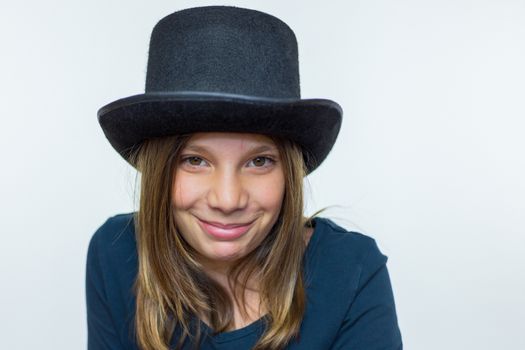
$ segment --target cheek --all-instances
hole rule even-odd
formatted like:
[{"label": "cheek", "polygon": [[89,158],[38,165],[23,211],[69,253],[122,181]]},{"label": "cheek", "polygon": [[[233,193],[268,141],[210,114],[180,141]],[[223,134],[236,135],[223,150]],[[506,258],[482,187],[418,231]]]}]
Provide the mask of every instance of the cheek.
[{"label": "cheek", "polygon": [[192,206],[198,199],[203,197],[203,192],[205,192],[205,188],[204,184],[201,184],[198,178],[194,176],[189,176],[182,172],[177,172],[176,175],[172,190],[172,194],[171,198],[175,208],[180,209],[188,208]]},{"label": "cheek", "polygon": [[281,207],[285,189],[283,176],[280,175],[267,179],[263,182],[256,184],[252,186],[252,195],[257,201],[260,205],[270,210],[279,211]]}]

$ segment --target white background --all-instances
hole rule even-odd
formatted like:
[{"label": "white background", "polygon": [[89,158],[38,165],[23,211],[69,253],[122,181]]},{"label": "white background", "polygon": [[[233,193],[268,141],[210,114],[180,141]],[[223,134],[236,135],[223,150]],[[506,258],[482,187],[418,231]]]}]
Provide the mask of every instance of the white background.
[{"label": "white background", "polygon": [[[521,0],[466,1],[462,0],[266,1],[224,1],[220,3],[255,8],[278,16],[295,30],[299,43],[303,98],[327,97],[341,103],[345,117],[338,141],[324,165],[309,177],[308,213],[325,206],[338,205],[324,213],[349,228],[358,229],[375,238],[387,256],[405,349],[525,349],[525,226],[525,136],[525,3]],[[0,235],[0,349],[85,349],[86,340],[84,272],[88,241],[95,230],[108,216],[133,210],[134,173],[105,140],[96,118],[97,108],[118,98],[143,92],[148,42],[151,29],[160,18],[178,9],[215,3],[207,1],[35,1],[2,2],[0,9],[0,153]]]}]

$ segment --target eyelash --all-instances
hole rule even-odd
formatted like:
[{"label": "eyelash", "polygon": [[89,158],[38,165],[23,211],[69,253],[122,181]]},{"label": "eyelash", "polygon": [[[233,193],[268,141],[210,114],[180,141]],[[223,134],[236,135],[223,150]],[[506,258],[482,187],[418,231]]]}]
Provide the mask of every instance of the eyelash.
[{"label": "eyelash", "polygon": [[[273,157],[267,156],[257,156],[249,161],[248,163],[252,163],[254,160],[259,159],[265,159],[266,161],[265,165],[261,166],[254,166],[252,167],[259,168],[265,168],[276,163],[276,161]],[[202,165],[194,165],[189,163],[189,161],[193,159],[197,159],[201,161],[206,162],[202,157],[196,156],[183,156],[181,160],[181,163],[189,165],[191,167],[199,167]]]}]

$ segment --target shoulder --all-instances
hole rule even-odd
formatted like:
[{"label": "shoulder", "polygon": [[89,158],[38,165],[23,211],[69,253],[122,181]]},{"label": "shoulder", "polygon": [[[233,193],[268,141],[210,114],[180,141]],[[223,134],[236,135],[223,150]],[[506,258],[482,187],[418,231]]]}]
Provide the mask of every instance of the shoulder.
[{"label": "shoulder", "polygon": [[129,230],[130,226],[134,224],[134,212],[126,213],[118,214],[108,218],[95,232],[92,239],[99,240],[118,239],[118,235],[122,234],[124,231]]},{"label": "shoulder", "polygon": [[101,271],[107,273],[111,272],[118,273],[125,269],[126,273],[133,270],[136,263],[136,245],[133,213],[117,214],[109,218],[99,227],[93,235],[90,240],[87,257],[88,266],[96,266]]},{"label": "shoulder", "polygon": [[95,250],[99,251],[117,249],[124,244],[125,245],[135,241],[134,230],[134,213],[125,213],[121,214],[115,215],[107,219],[95,232],[91,238],[89,246],[90,251]]},{"label": "shoulder", "polygon": [[316,217],[315,221],[315,230],[306,253],[305,258],[305,266],[306,280],[313,290],[325,295],[331,295],[333,299],[346,302],[351,301],[354,295],[380,270],[386,267],[387,257],[380,250],[374,238],[359,232],[349,231],[326,218]]},{"label": "shoulder", "polygon": [[318,217],[314,219],[316,225],[313,237],[314,250],[315,254],[318,258],[324,258],[325,260],[338,261],[350,268],[359,268],[374,267],[370,265],[385,264],[388,257],[381,253],[376,241],[373,237],[356,231],[350,231],[340,226],[328,218]]},{"label": "shoulder", "polygon": [[91,238],[88,249],[86,267],[86,300],[90,338],[92,342],[103,341],[109,347],[108,338],[115,347],[122,342],[122,348],[132,349],[128,335],[131,325],[135,302],[133,288],[133,284],[137,274],[138,265],[134,226],[133,213],[114,215],[107,219],[96,231]]},{"label": "shoulder", "polygon": [[[302,330],[307,333],[311,331],[317,335],[309,340],[319,348],[330,348],[346,318],[351,307],[359,304],[357,298],[360,292],[379,271],[385,267],[387,257],[381,253],[374,238],[359,232],[346,230],[329,219],[316,216],[314,231],[305,255],[305,281],[308,304]],[[320,328],[318,319],[326,320]],[[386,289],[379,293],[388,293]]]},{"label": "shoulder", "polygon": [[374,238],[359,232],[349,231],[338,225],[329,219],[320,217],[314,218],[315,228],[313,235],[308,246],[305,258],[305,269],[307,273],[312,279],[326,283],[346,284],[349,289],[356,290],[366,277],[386,264],[388,258],[380,250]]}]

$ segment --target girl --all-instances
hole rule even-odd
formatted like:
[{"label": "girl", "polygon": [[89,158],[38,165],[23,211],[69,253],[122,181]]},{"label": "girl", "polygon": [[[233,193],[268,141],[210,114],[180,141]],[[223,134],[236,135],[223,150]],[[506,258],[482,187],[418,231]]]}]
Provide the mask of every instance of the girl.
[{"label": "girl", "polygon": [[334,143],[340,128],[342,109],[331,100],[300,99],[296,38],[291,29],[279,19],[261,12],[233,7],[209,6],[175,12],[161,20],[151,34],[145,93],[114,101],[99,110],[99,121],[109,142],[141,175],[140,204],[138,212],[112,216],[97,231],[91,240],[88,253],[86,282],[89,349],[316,349],[403,349],[385,257],[372,238],[356,232],[349,232],[325,218],[303,216],[303,179],[325,159]]}]

